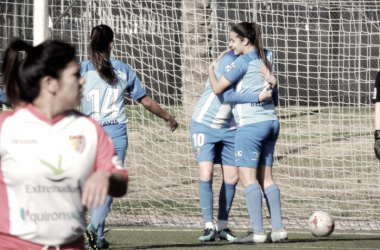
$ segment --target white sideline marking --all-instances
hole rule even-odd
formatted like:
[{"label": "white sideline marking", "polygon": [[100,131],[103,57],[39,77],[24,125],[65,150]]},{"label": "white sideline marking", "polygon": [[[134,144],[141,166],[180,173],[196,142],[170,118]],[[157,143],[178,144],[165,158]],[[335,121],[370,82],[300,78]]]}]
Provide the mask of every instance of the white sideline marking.
[{"label": "white sideline marking", "polygon": [[[177,231],[186,232],[198,232],[203,230],[189,229],[143,229],[136,229],[118,228],[114,228],[116,229],[110,228],[108,228],[104,230],[115,231],[149,231],[156,232],[154,231],[165,232],[179,232]],[[358,232],[352,233],[338,232],[334,232],[333,235],[372,235],[379,236],[380,234],[378,233],[356,233]],[[310,234],[310,232],[304,231],[289,231],[289,234],[293,233],[302,234]],[[246,232],[249,230],[233,230],[231,231],[238,232]],[[362,249],[366,249],[367,248],[360,248]],[[372,249],[373,248],[369,248],[367,249]]]}]

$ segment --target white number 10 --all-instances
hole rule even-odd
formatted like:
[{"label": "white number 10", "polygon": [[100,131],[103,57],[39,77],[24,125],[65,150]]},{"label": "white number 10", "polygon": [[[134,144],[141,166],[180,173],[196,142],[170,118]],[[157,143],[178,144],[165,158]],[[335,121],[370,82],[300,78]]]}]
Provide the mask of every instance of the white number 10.
[{"label": "white number 10", "polygon": [[200,147],[204,145],[204,143],[205,137],[203,133],[199,133],[201,134],[195,134],[193,135],[194,147]]},{"label": "white number 10", "polygon": [[[117,100],[119,95],[119,89],[108,88],[103,102],[102,105],[101,114],[103,115],[111,113],[111,118],[116,118],[119,111],[116,105]],[[92,89],[87,95],[87,101],[92,101],[92,109],[93,113],[92,118],[96,120],[99,120],[100,116],[100,96],[99,89]]]}]

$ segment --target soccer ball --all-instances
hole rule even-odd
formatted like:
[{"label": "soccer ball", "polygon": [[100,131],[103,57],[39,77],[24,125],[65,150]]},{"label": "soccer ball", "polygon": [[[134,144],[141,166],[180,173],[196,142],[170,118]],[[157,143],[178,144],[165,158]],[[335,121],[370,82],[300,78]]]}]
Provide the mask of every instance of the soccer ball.
[{"label": "soccer ball", "polygon": [[311,215],[308,221],[308,226],[310,231],[314,236],[319,237],[326,237],[330,235],[331,235],[334,230],[335,226],[335,223],[333,218],[329,213],[322,211],[317,211]]}]

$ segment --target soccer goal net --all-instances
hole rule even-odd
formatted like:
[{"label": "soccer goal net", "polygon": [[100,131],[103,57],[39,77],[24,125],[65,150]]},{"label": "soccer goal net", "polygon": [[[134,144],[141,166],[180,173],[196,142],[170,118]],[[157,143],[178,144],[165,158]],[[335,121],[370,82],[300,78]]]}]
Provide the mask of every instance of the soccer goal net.
[{"label": "soccer goal net", "polygon": [[[275,73],[279,84],[280,105],[276,109],[281,125],[280,137],[277,143],[273,170],[275,179],[281,190],[283,220],[286,227],[306,227],[306,221],[312,212],[322,210],[330,212],[337,221],[335,227],[347,229],[380,229],[380,166],[373,153],[374,107],[370,102],[375,77],[379,69],[380,19],[380,1],[342,0],[267,0],[263,1],[245,0],[140,0],[81,0],[75,1],[49,0],[49,16],[54,24],[52,32],[54,39],[61,39],[76,46],[79,60],[88,60],[89,31],[98,24],[106,24],[113,28],[115,35],[115,46],[111,57],[127,63],[135,70],[148,94],[169,112],[177,116],[179,127],[174,133],[169,132],[164,121],[146,111],[140,104],[125,96],[129,144],[125,163],[130,175],[129,191],[126,197],[114,200],[107,223],[124,225],[201,226],[203,222],[198,198],[199,170],[192,151],[189,127],[193,110],[208,78],[207,65],[228,47],[230,28],[239,21],[258,22],[262,30],[264,46],[274,52]],[[2,54],[11,37],[21,37],[28,40],[32,39],[32,0],[5,0],[0,3],[0,41]],[[230,216],[230,226],[235,227],[250,227],[242,185],[239,183]],[[213,183],[214,197],[214,216],[216,219],[218,194],[222,181],[220,166],[216,165]],[[264,204],[264,225],[270,227],[268,210]]]}]

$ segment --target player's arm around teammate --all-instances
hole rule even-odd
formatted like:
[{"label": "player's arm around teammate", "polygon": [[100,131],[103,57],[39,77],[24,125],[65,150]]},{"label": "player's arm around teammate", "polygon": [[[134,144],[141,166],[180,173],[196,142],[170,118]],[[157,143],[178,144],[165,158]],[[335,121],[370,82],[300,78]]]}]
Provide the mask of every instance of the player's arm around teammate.
[{"label": "player's arm around teammate", "polygon": [[375,110],[374,121],[375,131],[374,135],[375,139],[374,147],[375,155],[378,160],[380,160],[380,70],[377,74],[375,82],[375,87],[374,92],[373,101],[375,104]]},{"label": "player's arm around teammate", "polygon": [[[274,100],[270,100],[262,102],[258,105],[235,105],[235,117],[238,123],[235,145],[235,161],[238,166],[239,178],[242,183],[244,188],[248,211],[252,224],[253,231],[248,234],[234,242],[264,242],[268,239],[264,232],[262,222],[262,199],[260,187],[264,192],[272,221],[272,231],[269,238],[274,241],[278,241],[287,239],[287,234],[283,227],[282,222],[279,190],[273,179],[272,174],[273,156],[275,144],[278,137],[279,129],[279,122],[274,110]],[[239,58],[226,69],[219,81],[213,76],[212,72],[213,62],[209,68],[209,76],[214,93],[219,93],[231,84],[235,82],[237,90],[243,93],[257,92],[270,87],[264,85],[268,82],[276,86],[276,80],[272,74],[273,57],[271,52],[263,49],[260,30],[256,23],[248,23],[244,22],[238,24],[233,27],[230,33],[230,47]],[[266,69],[262,68],[263,63]]]},{"label": "player's arm around teammate", "polygon": [[[199,197],[203,216],[205,224],[205,230],[203,235],[197,239],[200,241],[212,241],[217,238],[231,242],[237,239],[228,228],[228,219],[234,196],[238,179],[238,172],[235,163],[234,157],[236,125],[232,113],[232,104],[228,102],[247,103],[257,103],[259,94],[253,93],[237,93],[230,88],[222,95],[215,95],[212,91],[209,80],[196,106],[192,119],[190,129],[193,148],[198,163],[200,176],[199,191]],[[223,181],[219,195],[219,207],[216,228],[213,223],[213,193],[212,186],[213,180],[214,164],[221,164],[223,176]],[[225,68],[237,58],[232,51],[227,51],[226,53],[222,53],[214,69],[214,73],[218,78]]]},{"label": "player's arm around teammate", "polygon": [[[126,193],[128,176],[126,171],[117,162],[112,143],[101,127],[97,123],[73,110],[80,102],[84,80],[79,73],[80,68],[75,58],[75,49],[66,43],[55,41],[47,41],[33,48],[23,41],[18,40],[11,43],[5,53],[2,66],[6,91],[11,104],[18,107],[13,111],[0,115],[0,212],[0,240],[2,249],[20,249],[39,250],[43,249],[84,250],[83,232],[85,227],[85,207],[96,206],[104,202],[105,194],[121,196]],[[18,52],[26,51],[26,57],[20,62]]]}]

